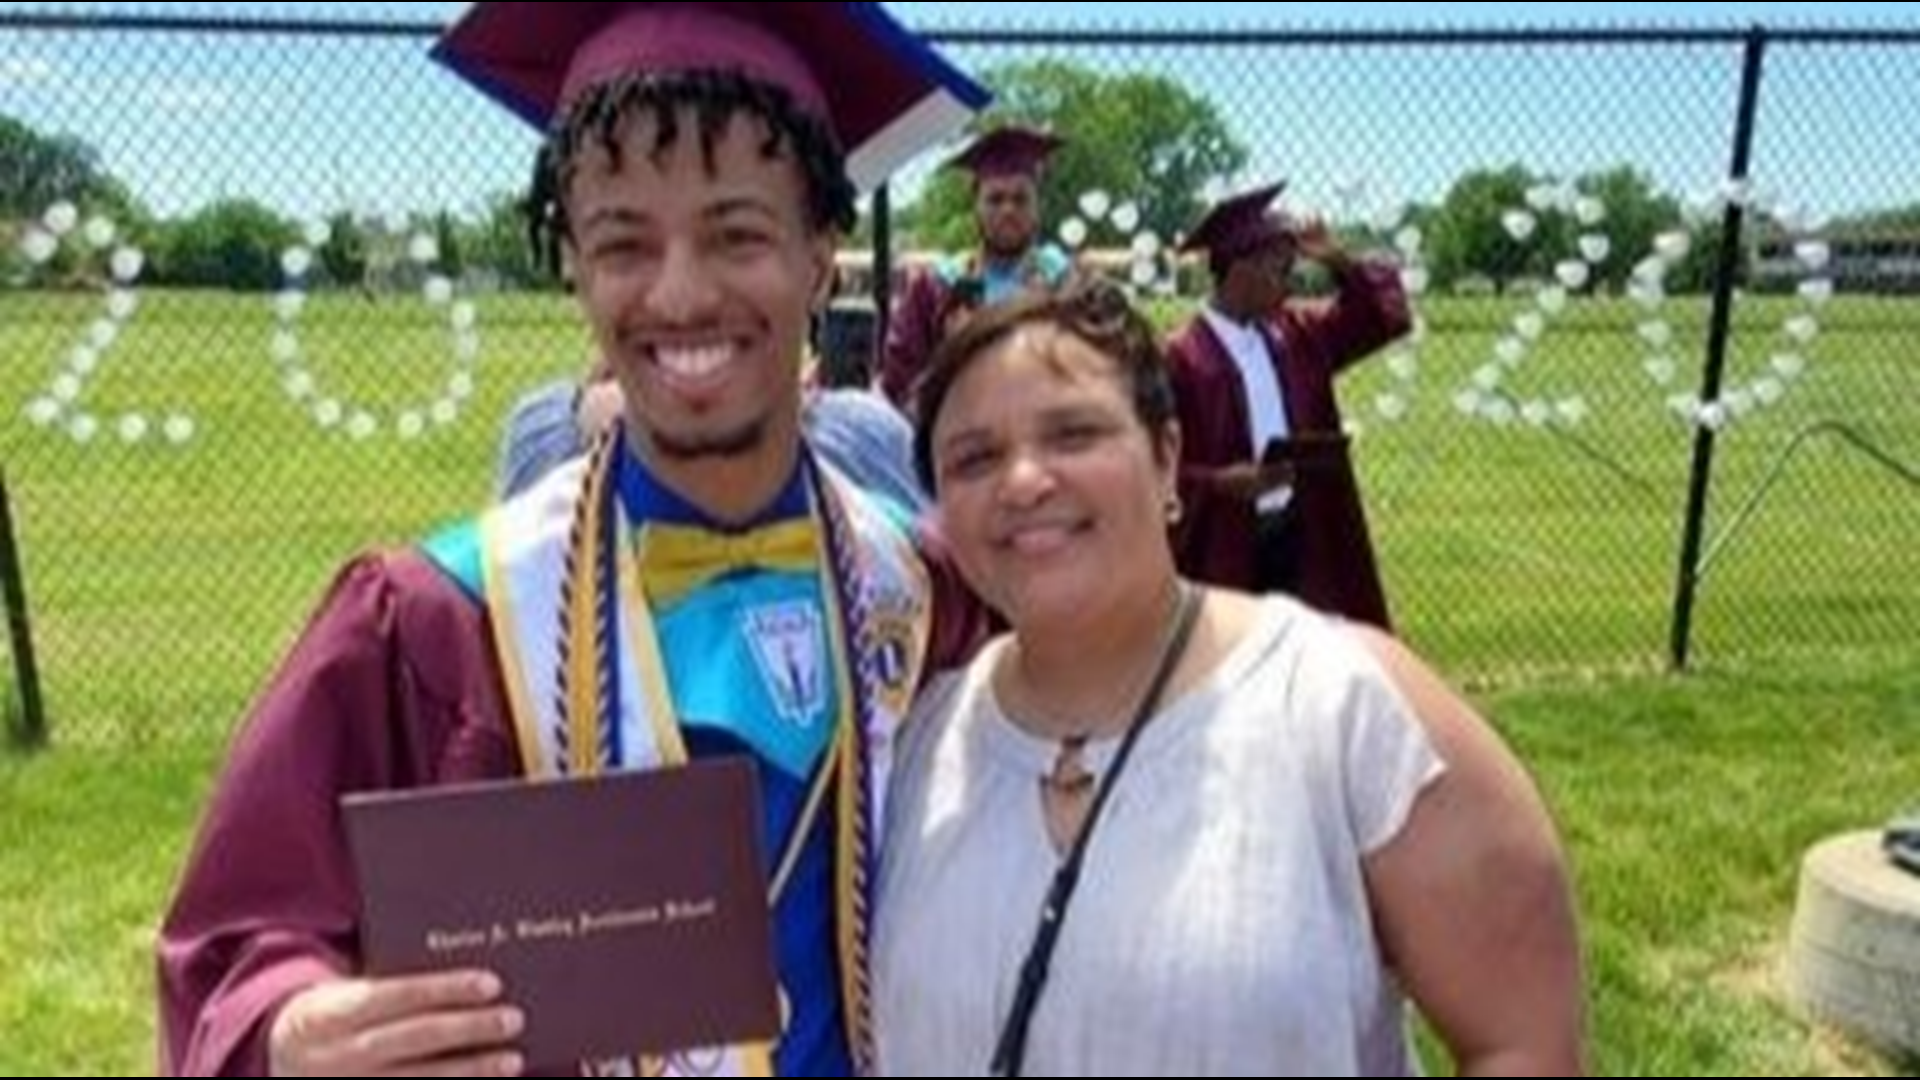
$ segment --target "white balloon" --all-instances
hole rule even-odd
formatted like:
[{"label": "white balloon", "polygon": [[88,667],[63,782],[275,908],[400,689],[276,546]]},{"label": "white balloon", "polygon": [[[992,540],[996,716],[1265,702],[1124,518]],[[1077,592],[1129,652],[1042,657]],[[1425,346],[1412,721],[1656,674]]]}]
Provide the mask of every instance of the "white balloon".
[{"label": "white balloon", "polygon": [[307,299],[305,292],[296,289],[282,290],[276,296],[273,303],[276,318],[283,323],[291,323],[297,320],[305,307]]},{"label": "white balloon", "polygon": [[305,277],[313,266],[313,254],[310,249],[303,247],[293,247],[283,252],[281,258],[281,267],[284,277],[290,280],[297,280]]},{"label": "white balloon", "polygon": [[168,442],[174,445],[183,445],[194,437],[196,429],[195,422],[189,417],[177,414],[168,417],[163,426],[163,435]]},{"label": "white balloon", "polygon": [[1780,353],[1771,357],[1769,364],[1772,371],[1783,380],[1792,381],[1802,375],[1807,367],[1805,357],[1792,353]]},{"label": "white balloon", "polygon": [[114,321],[124,323],[134,314],[138,306],[138,295],[129,289],[115,288],[109,292],[107,300],[107,313]]},{"label": "white balloon", "polygon": [[1088,234],[1088,225],[1078,217],[1070,217],[1061,224],[1058,235],[1062,243],[1069,248],[1078,249],[1086,242]]},{"label": "white balloon", "polygon": [[1417,378],[1419,371],[1419,360],[1416,354],[1406,351],[1395,351],[1386,358],[1386,365],[1392,377],[1401,382],[1410,382]]},{"label": "white balloon", "polygon": [[1157,233],[1149,230],[1135,235],[1130,243],[1130,250],[1135,257],[1149,259],[1158,257],[1164,249],[1163,241]]},{"label": "white balloon", "polygon": [[407,249],[409,259],[419,265],[427,265],[438,261],[440,254],[437,238],[428,233],[416,233],[410,238]]},{"label": "white balloon", "polygon": [[1832,251],[1830,245],[1821,241],[1801,241],[1794,246],[1795,257],[1810,271],[1817,273],[1825,269],[1831,263]]},{"label": "white balloon", "polygon": [[1829,278],[1813,278],[1799,283],[1798,293],[1802,299],[1815,306],[1825,305],[1833,298],[1835,290],[1833,280]]},{"label": "white balloon", "polygon": [[1407,402],[1402,396],[1392,393],[1383,393],[1377,397],[1375,403],[1376,411],[1384,420],[1396,422],[1405,418],[1409,411]]},{"label": "white balloon", "polygon": [[1078,201],[1078,206],[1082,214],[1087,218],[1094,221],[1105,219],[1111,206],[1111,196],[1103,190],[1095,189],[1082,194]]},{"label": "white balloon", "polygon": [[63,237],[72,231],[79,223],[80,217],[78,209],[72,202],[60,201],[49,206],[42,215],[42,223],[46,230],[57,237]]},{"label": "white balloon", "polygon": [[1409,265],[1401,269],[1400,274],[1403,289],[1412,296],[1421,296],[1427,292],[1431,285],[1430,272],[1422,265]]},{"label": "white balloon", "polygon": [[418,439],[424,432],[426,422],[424,417],[418,410],[405,410],[398,416],[396,423],[396,429],[399,436],[404,440]]},{"label": "white balloon", "polygon": [[135,444],[144,440],[151,429],[146,417],[138,414],[127,414],[120,417],[117,426],[117,432],[122,443]]},{"label": "white balloon", "polygon": [[292,363],[299,359],[300,353],[299,338],[293,333],[286,330],[279,330],[272,336],[269,353],[276,362],[284,365]]},{"label": "white balloon", "polygon": [[1510,210],[1503,214],[1501,220],[1503,228],[1512,239],[1518,242],[1524,242],[1534,234],[1538,222],[1534,215],[1522,210]]},{"label": "white balloon", "polygon": [[1535,303],[1538,308],[1549,316],[1554,316],[1564,312],[1568,304],[1569,297],[1565,288],[1551,287],[1539,291],[1535,297]]},{"label": "white balloon", "polygon": [[1563,426],[1572,427],[1579,426],[1590,414],[1590,406],[1583,397],[1574,396],[1556,403],[1555,408],[1556,418]]},{"label": "white balloon", "polygon": [[429,414],[434,424],[441,426],[448,426],[458,418],[458,407],[456,403],[443,399],[434,403],[429,410]]},{"label": "white balloon", "polygon": [[1591,275],[1591,269],[1586,263],[1574,260],[1568,260],[1557,263],[1554,273],[1557,280],[1567,289],[1576,290],[1587,284]]},{"label": "white balloon", "polygon": [[430,306],[445,306],[452,302],[454,286],[452,281],[444,275],[432,275],[426,279],[423,285],[423,297]]},{"label": "white balloon", "polygon": [[1655,251],[1661,258],[1671,262],[1677,262],[1687,255],[1691,247],[1691,235],[1685,231],[1675,230],[1661,233],[1655,238],[1654,245]]},{"label": "white balloon", "polygon": [[1546,427],[1553,419],[1554,411],[1551,405],[1543,400],[1533,399],[1522,404],[1520,411],[1520,417],[1527,425],[1538,428]]},{"label": "white balloon", "polygon": [[62,402],[50,397],[39,397],[30,402],[26,410],[26,415],[30,423],[39,428],[49,427],[57,422],[64,409]]},{"label": "white balloon", "polygon": [[128,246],[123,246],[116,249],[110,258],[110,272],[116,282],[123,285],[131,284],[139,277],[144,267],[145,255],[139,249]]},{"label": "white balloon", "polygon": [[1523,311],[1513,319],[1513,329],[1523,339],[1530,342],[1538,341],[1544,334],[1546,327],[1546,319],[1536,311]]},{"label": "white balloon", "polygon": [[1153,260],[1137,258],[1131,261],[1129,271],[1129,280],[1136,288],[1145,288],[1155,282],[1158,272]]},{"label": "white balloon", "polygon": [[345,430],[348,436],[355,441],[364,441],[373,437],[378,432],[378,422],[371,414],[364,411],[356,411],[346,422]]},{"label": "white balloon", "polygon": [[1639,323],[1636,329],[1640,338],[1655,349],[1664,349],[1670,345],[1674,339],[1674,333],[1670,324],[1664,320],[1651,320]]},{"label": "white balloon", "polygon": [[36,266],[44,265],[52,260],[57,253],[59,246],[58,236],[37,227],[29,226],[20,242],[20,248],[27,261]]},{"label": "white balloon", "polygon": [[1453,397],[1452,402],[1456,410],[1461,414],[1470,418],[1478,416],[1480,411],[1481,394],[1475,390],[1467,389],[1459,392]]},{"label": "white balloon", "polygon": [[1472,377],[1473,386],[1478,390],[1484,393],[1490,393],[1498,388],[1504,377],[1500,369],[1493,365],[1484,365],[1476,369]]},{"label": "white balloon", "polygon": [[1527,356],[1527,343],[1522,339],[1511,336],[1504,336],[1496,344],[1494,350],[1496,356],[1499,361],[1509,367],[1518,366]]},{"label": "white balloon", "polygon": [[87,221],[83,229],[83,236],[90,247],[96,250],[104,250],[113,244],[117,235],[117,228],[113,221],[101,216],[95,216]]},{"label": "white balloon", "polygon": [[83,413],[72,416],[68,422],[68,435],[75,442],[83,445],[91,442],[98,434],[99,422],[93,415]]},{"label": "white balloon", "polygon": [[1540,184],[1527,188],[1523,197],[1527,205],[1536,211],[1545,212],[1560,204],[1561,188],[1552,184]]},{"label": "white balloon", "polygon": [[315,381],[311,373],[304,370],[295,370],[287,373],[283,381],[283,389],[288,397],[296,401],[300,401],[312,396],[315,391]]},{"label": "white balloon", "polygon": [[1111,223],[1115,229],[1124,234],[1131,233],[1139,226],[1141,213],[1137,204],[1133,202],[1127,202],[1120,205],[1113,210],[1110,219]]},{"label": "white balloon", "polygon": [[1753,382],[1752,390],[1755,400],[1764,407],[1776,404],[1785,396],[1786,385],[1776,377],[1764,376]]},{"label": "white balloon", "polygon": [[1784,324],[1783,329],[1787,336],[1798,344],[1803,346],[1808,344],[1818,337],[1820,330],[1818,322],[1812,316],[1802,315],[1790,319]]},{"label": "white balloon", "polygon": [[1513,423],[1517,416],[1516,410],[1512,403],[1504,398],[1490,397],[1481,403],[1481,417],[1497,426],[1507,426]]},{"label": "white balloon", "polygon": [[1591,196],[1582,195],[1574,198],[1572,205],[1575,218],[1584,227],[1591,228],[1600,224],[1606,219],[1607,213],[1605,204],[1600,200]]},{"label": "white balloon", "polygon": [[473,395],[475,388],[473,377],[469,372],[461,371],[452,375],[447,382],[446,395],[448,399],[458,402],[463,402]]},{"label": "white balloon", "polygon": [[1394,246],[1403,256],[1411,258],[1423,248],[1424,239],[1421,229],[1416,226],[1409,225],[1398,230],[1394,237]]},{"label": "white balloon", "polygon": [[1654,384],[1664,387],[1671,384],[1677,373],[1677,364],[1671,356],[1659,355],[1645,359],[1643,369]]},{"label": "white balloon", "polygon": [[87,338],[97,349],[104,351],[114,344],[120,333],[120,325],[110,319],[102,317],[89,324]]},{"label": "white balloon", "polygon": [[69,355],[68,362],[69,369],[75,376],[83,379],[93,373],[99,365],[101,358],[100,351],[88,342],[75,346]]},{"label": "white balloon", "polygon": [[344,417],[344,408],[338,400],[329,398],[316,402],[313,408],[313,415],[316,422],[323,428],[331,428],[340,424]]},{"label": "white balloon", "polygon": [[454,352],[457,360],[463,363],[470,364],[478,360],[481,350],[481,344],[477,334],[470,331],[455,335]]},{"label": "white balloon", "polygon": [[474,304],[469,301],[463,301],[452,305],[449,317],[449,324],[456,332],[465,332],[472,331],[477,323],[477,311]]},{"label": "white balloon", "polygon": [[1612,248],[1611,240],[1603,234],[1586,234],[1581,236],[1577,242],[1581,258],[1589,264],[1596,264],[1605,260],[1611,252]]},{"label": "white balloon", "polygon": [[315,221],[307,224],[303,231],[303,238],[307,246],[317,249],[326,246],[332,238],[331,226],[326,221]]},{"label": "white balloon", "polygon": [[1732,418],[1730,412],[1722,402],[1714,401],[1701,404],[1695,412],[1695,421],[1700,426],[1715,432],[1724,429]]}]

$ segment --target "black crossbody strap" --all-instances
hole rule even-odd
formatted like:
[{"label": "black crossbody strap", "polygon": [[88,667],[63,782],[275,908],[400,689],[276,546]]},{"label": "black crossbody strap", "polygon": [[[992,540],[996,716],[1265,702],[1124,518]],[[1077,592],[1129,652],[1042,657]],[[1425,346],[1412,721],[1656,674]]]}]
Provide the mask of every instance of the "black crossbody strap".
[{"label": "black crossbody strap", "polygon": [[988,1075],[1004,1077],[1021,1077],[1032,1019],[1048,977],[1051,959],[1077,883],[1091,835],[1114,786],[1131,755],[1139,735],[1150,720],[1191,635],[1201,606],[1201,588],[1182,583],[1175,623],[1152,678],[1124,732],[1112,762],[1102,776],[1087,814],[1069,851],[1060,864],[1045,893],[1034,938],[1020,968],[1014,998],[995,1045]]}]

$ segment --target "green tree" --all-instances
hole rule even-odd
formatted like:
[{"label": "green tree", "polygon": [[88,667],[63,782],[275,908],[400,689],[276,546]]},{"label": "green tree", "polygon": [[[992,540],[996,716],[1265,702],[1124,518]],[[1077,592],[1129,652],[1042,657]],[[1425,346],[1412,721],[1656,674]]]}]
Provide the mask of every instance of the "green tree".
[{"label": "green tree", "polygon": [[280,253],[300,242],[301,229],[259,202],[247,199],[233,199],[215,203],[164,230],[165,238],[159,260],[161,279],[170,284],[199,287],[220,287],[243,291],[270,291],[281,285]]},{"label": "green tree", "polygon": [[82,141],[68,136],[47,136],[10,117],[0,113],[0,219],[16,221],[36,217],[48,207],[62,200],[83,206],[107,184],[107,178],[99,164],[98,153]]},{"label": "green tree", "polygon": [[[73,205],[83,220],[98,216],[113,222],[118,242],[146,245],[153,231],[152,217],[121,181],[104,172],[94,149],[74,137],[43,135],[22,122],[0,113],[0,279],[10,279],[26,273],[25,259],[19,254],[18,239],[30,222],[38,220],[48,208],[63,202]],[[64,245],[39,280],[60,282],[100,278],[105,271],[82,260],[79,246],[69,243]]]},{"label": "green tree", "polygon": [[527,233],[527,222],[521,197],[503,191],[488,199],[486,212],[478,222],[462,222],[460,229],[460,248],[466,268],[495,275],[503,286],[528,288],[551,286],[554,279],[536,262]]},{"label": "green tree", "polygon": [[1500,169],[1473,170],[1457,179],[1446,194],[1427,228],[1426,252],[1434,283],[1448,289],[1470,278],[1483,278],[1501,293],[1516,278],[1550,269],[1549,261],[1536,253],[1545,238],[1539,235],[1541,227],[1551,224],[1535,217],[1535,234],[1517,238],[1503,223],[1509,213],[1526,211],[1526,192],[1537,184],[1535,176],[1522,165],[1512,164]]},{"label": "green tree", "polygon": [[[998,100],[987,125],[1017,122],[1057,131],[1069,140],[1050,162],[1043,185],[1042,218],[1050,231],[1076,211],[1075,204],[1084,193],[1104,191],[1115,205],[1131,202],[1138,208],[1140,225],[1169,241],[1187,226],[1200,210],[1200,194],[1209,184],[1231,176],[1246,163],[1248,152],[1233,136],[1213,104],[1163,76],[1138,73],[1107,75],[1060,60],[1041,60],[998,68],[985,75]],[[975,243],[970,186],[965,177],[943,169],[909,213],[902,215],[902,233],[912,243],[955,250]],[[1095,223],[1090,244],[1111,244],[1123,239]]]}]

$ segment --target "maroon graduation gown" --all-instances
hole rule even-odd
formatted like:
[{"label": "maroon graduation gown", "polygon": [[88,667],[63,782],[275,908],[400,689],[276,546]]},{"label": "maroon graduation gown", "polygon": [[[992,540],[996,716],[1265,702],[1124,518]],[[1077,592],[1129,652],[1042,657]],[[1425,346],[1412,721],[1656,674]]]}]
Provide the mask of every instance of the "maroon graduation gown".
[{"label": "maroon graduation gown", "polygon": [[[324,978],[357,971],[355,881],[336,807],[342,793],[517,776],[521,765],[485,609],[418,551],[362,556],[343,570],[240,731],[160,933],[157,953],[161,1075],[265,1076],[270,1018],[289,995]],[[929,671],[963,659],[988,631],[983,610],[960,592],[957,579],[939,563],[934,570],[936,614]]]},{"label": "maroon graduation gown", "polygon": [[934,267],[923,267],[907,274],[904,287],[890,309],[886,336],[880,358],[879,389],[908,416],[913,416],[913,395],[915,386],[943,335],[945,324],[956,303],[950,285]]},{"label": "maroon graduation gown", "polygon": [[[1183,436],[1181,490],[1184,514],[1176,533],[1176,553],[1182,572],[1200,580],[1249,589],[1254,585],[1254,504],[1211,494],[1197,482],[1198,472],[1250,459],[1250,422],[1241,379],[1230,354],[1198,313],[1168,342],[1168,354]],[[1337,434],[1342,426],[1334,385],[1338,373],[1407,332],[1412,324],[1405,293],[1393,266],[1356,261],[1338,275],[1338,291],[1329,302],[1288,304],[1266,327],[1270,355],[1283,357],[1276,368],[1291,432]],[[1295,512],[1300,515],[1300,599],[1318,608],[1384,627],[1391,626],[1355,475],[1344,442],[1315,455],[1298,470],[1294,486]]]}]

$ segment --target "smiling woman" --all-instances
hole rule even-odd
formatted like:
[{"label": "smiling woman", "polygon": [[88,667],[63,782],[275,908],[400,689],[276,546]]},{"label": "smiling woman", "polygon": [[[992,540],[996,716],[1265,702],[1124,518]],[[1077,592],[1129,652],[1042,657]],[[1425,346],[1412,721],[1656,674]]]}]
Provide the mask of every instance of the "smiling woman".
[{"label": "smiling woman", "polygon": [[[1291,599],[1192,586],[1177,576],[1168,537],[1180,443],[1166,371],[1147,325],[1116,287],[1095,279],[983,311],[940,346],[922,390],[918,460],[934,489],[943,530],[966,577],[1012,626],[964,671],[938,678],[916,704],[892,790],[874,963],[881,1073],[889,1075],[1188,1075],[1417,1076],[1407,1028],[1410,999],[1432,1022],[1462,1075],[1580,1076],[1585,1060],[1579,951],[1563,859],[1551,824],[1526,774],[1491,729],[1414,655],[1379,631],[1316,614]],[[978,904],[984,890],[1011,903]]]}]

